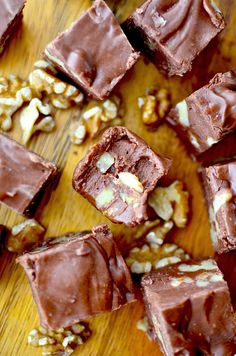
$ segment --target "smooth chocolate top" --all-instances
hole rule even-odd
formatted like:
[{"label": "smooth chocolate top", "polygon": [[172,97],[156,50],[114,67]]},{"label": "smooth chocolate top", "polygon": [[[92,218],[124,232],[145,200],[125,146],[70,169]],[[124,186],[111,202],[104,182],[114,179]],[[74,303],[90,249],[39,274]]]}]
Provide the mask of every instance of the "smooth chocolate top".
[{"label": "smooth chocolate top", "polygon": [[156,46],[168,58],[169,56],[170,68],[168,68],[169,75],[177,74],[181,75],[191,69],[191,62],[220,30],[225,27],[223,16],[213,1],[207,0],[148,0],[134,12],[129,20],[136,26],[142,29],[147,37],[147,44],[150,49],[155,51]]},{"label": "smooth chocolate top", "polygon": [[77,322],[97,314],[114,310],[135,299],[133,285],[129,271],[113,239],[112,234],[106,225],[101,225],[94,228],[91,232],[74,234],[72,236],[59,238],[51,240],[40,248],[31,253],[28,253],[18,258],[18,262],[23,266],[28,276],[40,316],[41,323],[44,327],[54,329],[69,326]]},{"label": "smooth chocolate top", "polygon": [[223,356],[233,356],[236,351],[236,327],[227,283],[223,280],[223,276],[213,259],[198,261],[188,261],[159,269],[150,273],[142,278],[142,286],[144,293],[144,299],[148,314],[154,326],[159,341],[165,354],[169,356],[176,355],[198,355],[198,354]]},{"label": "smooth chocolate top", "polygon": [[212,239],[216,252],[221,253],[236,249],[236,161],[232,161],[227,163],[213,165],[202,169],[202,175],[209,207],[209,211],[212,227]]},{"label": "smooth chocolate top", "polygon": [[25,4],[26,0],[0,0],[0,38],[2,37],[7,30],[10,25],[14,20],[17,15],[21,12]]},{"label": "smooth chocolate top", "polygon": [[37,196],[41,191],[45,184],[57,170],[55,165],[45,160],[38,155],[26,149],[26,148],[4,135],[0,134],[0,201],[21,214],[28,214],[28,210],[35,201]]},{"label": "smooth chocolate top", "polygon": [[[168,172],[170,162],[168,159],[158,156],[144,141],[124,127],[113,127],[106,131],[99,142],[91,147],[85,158],[79,162],[74,172],[73,181],[73,188],[90,201],[96,208],[104,213],[112,222],[123,223],[133,226],[141,223],[148,218],[147,213],[147,200],[150,193],[156,186],[159,179]],[[109,156],[111,162],[106,171],[101,171],[98,164],[104,156],[104,153]],[[136,183],[140,184],[135,187]]]},{"label": "smooth chocolate top", "polygon": [[203,152],[210,148],[214,144],[218,142],[233,130],[236,128],[236,71],[234,70],[228,72],[216,74],[209,83],[192,94],[174,108],[168,115],[171,123],[175,125],[185,132],[186,138],[192,146],[194,151],[198,154]]},{"label": "smooth chocolate top", "polygon": [[122,30],[118,22],[109,8],[103,0],[97,0],[88,11],[87,11],[67,30],[61,34],[52,42],[47,47],[45,51],[46,57],[55,65],[91,95],[98,99],[101,99],[109,94],[114,87],[118,82],[137,60],[139,56],[133,49]]}]

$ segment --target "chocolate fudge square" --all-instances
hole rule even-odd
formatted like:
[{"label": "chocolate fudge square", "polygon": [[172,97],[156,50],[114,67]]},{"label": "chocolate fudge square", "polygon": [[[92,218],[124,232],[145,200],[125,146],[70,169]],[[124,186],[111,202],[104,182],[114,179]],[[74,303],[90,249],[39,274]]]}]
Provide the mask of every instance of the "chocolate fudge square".
[{"label": "chocolate fudge square", "polygon": [[201,169],[204,187],[209,210],[209,215],[211,223],[211,235],[214,248],[217,253],[223,253],[236,249],[236,160],[228,162],[217,164],[207,167]]},{"label": "chocolate fudge square", "polygon": [[152,272],[142,278],[142,286],[145,306],[150,320],[153,325],[156,337],[163,351],[166,356],[183,355],[197,356],[198,355],[233,356],[236,351],[236,326],[227,283],[224,281],[223,276],[214,260],[210,259],[209,260],[195,261],[191,260],[162,268]]},{"label": "chocolate fudge square", "polygon": [[228,134],[235,130],[236,126],[236,71],[234,70],[224,73],[217,73],[209,83],[192,94],[181,102],[177,104],[175,108],[171,110],[167,118],[169,122],[177,131],[190,148],[195,155],[201,154],[220,141]]},{"label": "chocolate fudge square", "polygon": [[83,14],[70,28],[61,34],[47,46],[44,53],[46,58],[73,81],[84,89],[88,94],[97,99],[102,99],[108,95],[120,80],[139,58],[139,54],[133,49],[109,7],[101,0],[97,0],[88,11]]},{"label": "chocolate fudge square", "polygon": [[225,26],[224,20],[222,14],[213,1],[207,0],[147,0],[130,16],[124,25],[125,31],[128,37],[135,46],[141,49],[160,70],[169,76],[177,75],[181,76],[191,70],[193,61],[208,44]]},{"label": "chocolate fudge square", "polygon": [[2,53],[7,43],[7,42],[21,24],[23,16],[23,9],[25,5],[26,0],[0,0],[0,54]]},{"label": "chocolate fudge square", "polygon": [[129,226],[135,226],[143,222],[148,219],[147,208],[147,203],[149,195],[155,188],[159,179],[167,173],[170,165],[170,160],[159,156],[140,138],[124,127],[114,127],[105,131],[99,142],[91,147],[87,155],[78,164],[74,172],[73,181],[73,187],[99,210],[112,221],[116,223],[123,223]]},{"label": "chocolate fudge square", "polygon": [[33,216],[39,203],[44,199],[46,195],[49,196],[49,190],[57,176],[58,172],[56,165],[44,159],[38,155],[28,150],[23,146],[13,140],[2,134],[0,134],[0,201],[20,214],[27,216]]},{"label": "chocolate fudge square", "polygon": [[124,261],[115,243],[111,232],[106,225],[100,225],[87,232],[71,234],[67,236],[46,240],[43,245],[34,251],[25,254],[16,260],[22,265],[26,272],[30,282],[33,294],[39,313],[42,326],[53,329],[70,326],[80,321],[104,312],[109,312],[119,308],[123,305],[135,300],[134,293],[134,289],[129,270]]}]

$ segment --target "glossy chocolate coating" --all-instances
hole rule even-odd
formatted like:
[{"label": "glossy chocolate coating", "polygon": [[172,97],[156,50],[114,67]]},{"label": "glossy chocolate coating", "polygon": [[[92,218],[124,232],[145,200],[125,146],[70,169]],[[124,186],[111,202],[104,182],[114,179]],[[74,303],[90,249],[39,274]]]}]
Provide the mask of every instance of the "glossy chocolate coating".
[{"label": "glossy chocolate coating", "polygon": [[[155,154],[149,146],[144,141],[124,127],[114,127],[107,130],[103,135],[99,142],[91,147],[85,158],[79,162],[74,172],[73,181],[73,188],[87,199],[99,210],[111,220],[116,223],[123,223],[130,226],[134,226],[148,219],[147,210],[147,200],[149,195],[155,188],[159,179],[168,172],[170,161]],[[128,172],[137,177],[143,187],[143,192],[137,192],[129,186],[122,183],[118,177],[121,172]],[[107,172],[103,173],[97,168],[97,163],[101,156],[105,152],[110,154],[113,158],[114,162]],[[113,195],[112,199],[102,206],[98,206],[97,202],[99,195],[108,190]]]},{"label": "glossy chocolate coating", "polygon": [[232,161],[226,163],[218,164],[204,168],[201,171],[207,200],[209,209],[209,215],[211,222],[211,234],[215,252],[222,253],[236,249],[236,161]]},{"label": "glossy chocolate coating", "polygon": [[38,155],[28,150],[24,147],[13,140],[4,135],[0,134],[0,201],[21,214],[28,216],[32,216],[34,213],[38,203],[42,198],[47,187],[51,184],[57,173],[57,167],[52,163],[45,160]]},{"label": "glossy chocolate coating", "polygon": [[25,5],[26,0],[0,0],[0,53],[3,51],[7,41],[11,35],[15,32],[17,28],[20,24],[22,20],[23,15],[22,14],[23,9]]},{"label": "glossy chocolate coating", "polygon": [[224,73],[218,73],[209,83],[192,94],[170,111],[167,119],[180,134],[183,138],[191,147],[192,152],[197,155],[204,152],[216,143],[223,139],[228,134],[235,130],[236,126],[236,71],[234,70]]},{"label": "glossy chocolate coating", "polygon": [[111,311],[119,308],[125,304],[134,301],[134,291],[130,273],[115,243],[111,232],[106,225],[101,225],[96,227],[90,232],[71,234],[70,236],[46,240],[42,247],[30,253],[28,253],[18,258],[18,262],[23,266],[28,276],[31,286],[34,298],[37,305],[42,326],[54,329],[69,326],[77,322],[98,314]]},{"label": "glossy chocolate coating", "polygon": [[227,283],[223,280],[223,276],[213,259],[198,261],[188,261],[159,269],[150,273],[142,278],[142,285],[146,309],[149,317],[154,327],[156,335],[156,340],[159,341],[163,351],[166,356],[180,355],[192,356],[201,355],[233,356],[236,351],[236,327]]},{"label": "glossy chocolate coating", "polygon": [[159,69],[170,76],[175,75],[182,75],[192,69],[192,62],[195,58],[207,45],[225,26],[223,16],[212,0],[147,0],[129,17],[124,26],[125,31],[135,46],[143,50]]},{"label": "glossy chocolate coating", "polygon": [[71,79],[85,90],[89,94],[97,99],[101,99],[108,95],[124,75],[133,65],[137,60],[139,56],[133,49],[122,30],[118,22],[109,8],[103,0],[97,0],[88,11],[83,14],[70,28],[61,34],[52,42],[47,47],[44,53],[47,59],[51,61],[58,69],[62,71]]}]

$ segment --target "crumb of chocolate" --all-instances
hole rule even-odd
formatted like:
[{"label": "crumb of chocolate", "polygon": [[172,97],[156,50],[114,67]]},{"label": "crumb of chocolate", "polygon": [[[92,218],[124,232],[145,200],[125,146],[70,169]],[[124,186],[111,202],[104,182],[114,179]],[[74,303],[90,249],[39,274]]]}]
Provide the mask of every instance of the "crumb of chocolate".
[{"label": "crumb of chocolate", "polygon": [[44,104],[41,100],[37,98],[33,98],[27,106],[23,108],[20,114],[20,125],[23,132],[23,136],[22,138],[23,144],[27,144],[30,139],[34,133],[38,131],[51,132],[55,127],[55,122],[51,115],[52,111],[50,104]]},{"label": "crumb of chocolate", "polygon": [[149,198],[148,203],[153,209],[157,215],[159,217],[166,221],[173,220],[176,226],[182,228],[186,226],[188,220],[189,206],[189,194],[183,187],[183,183],[179,181],[174,181],[170,186],[166,187],[157,187],[152,193]]},{"label": "crumb of chocolate", "polygon": [[32,99],[33,95],[32,89],[30,87],[28,82],[23,80],[20,78],[13,75],[10,75],[8,78],[0,77],[0,128],[4,131],[9,131],[13,126],[12,117],[24,104],[24,103],[28,102]]},{"label": "crumb of chocolate", "polygon": [[161,123],[162,121],[166,116],[170,108],[170,95],[167,89],[161,88],[161,89],[157,91],[138,98],[138,105],[141,111],[141,115],[143,123],[148,126],[155,126]]},{"label": "crumb of chocolate", "polygon": [[42,347],[42,355],[46,356],[55,355],[69,355],[73,353],[76,347],[85,343],[91,334],[89,327],[86,323],[77,323],[70,327],[57,329],[57,330],[46,329],[40,326],[34,329],[29,333],[28,338],[28,344],[35,347]]},{"label": "crumb of chocolate", "polygon": [[23,223],[13,226],[11,230],[10,234],[8,234],[5,244],[8,251],[17,253],[21,253],[25,251],[30,250],[36,245],[43,240],[43,239],[45,232],[45,228],[36,221],[37,220],[32,219],[28,219],[23,222]]}]

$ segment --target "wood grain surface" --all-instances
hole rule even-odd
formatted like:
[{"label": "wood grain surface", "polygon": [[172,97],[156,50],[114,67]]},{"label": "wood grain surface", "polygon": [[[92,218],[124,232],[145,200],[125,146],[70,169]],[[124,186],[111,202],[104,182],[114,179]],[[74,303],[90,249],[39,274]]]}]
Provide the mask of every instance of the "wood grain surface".
[{"label": "wood grain surface", "polygon": [[[228,70],[236,66],[236,0],[223,0],[220,5],[226,17],[227,27],[220,36],[209,45],[195,62],[192,72],[181,78],[177,77],[168,80],[161,75],[153,65],[141,59],[122,81],[117,89],[122,95],[126,108],[125,125],[146,140],[156,152],[169,156],[174,160],[167,181],[178,179],[184,181],[191,195],[191,217],[187,228],[173,232],[170,237],[194,256],[207,256],[212,254],[209,232],[209,224],[202,189],[197,172],[199,164],[192,161],[183,145],[172,130],[164,124],[155,132],[148,131],[142,123],[136,99],[145,93],[147,88],[157,87],[166,87],[170,90],[174,104],[207,82],[216,72]],[[47,228],[47,236],[56,236],[68,232],[88,229],[98,223],[107,222],[115,234],[117,242],[123,251],[127,249],[136,231],[120,225],[112,224],[78,194],[72,188],[71,182],[74,169],[77,163],[83,156],[92,142],[88,140],[84,145],[77,147],[70,144],[68,133],[70,122],[77,111],[74,109],[66,112],[58,111],[56,115],[57,128],[53,133],[36,135],[31,141],[29,148],[59,165],[62,173],[60,181],[49,202],[43,211],[39,221]],[[26,78],[45,46],[61,31],[68,27],[91,3],[87,0],[28,0],[24,13],[24,24],[12,41],[0,59],[0,74],[7,75],[13,73]],[[20,266],[15,264],[15,255],[6,253],[0,260],[0,356],[22,356],[41,355],[41,350],[27,346],[27,336],[30,330],[39,324],[37,312],[26,276]],[[143,307],[140,301],[118,311],[95,318],[91,321],[92,337],[86,344],[78,348],[75,355],[94,356],[121,356],[161,355],[158,346],[148,340],[144,333],[136,329],[136,323],[143,314]],[[0,206],[0,222],[10,227],[24,219],[5,207]],[[140,1],[122,1],[118,11],[119,20],[124,20]],[[14,119],[14,129],[9,135],[21,143],[22,138],[17,114]],[[231,150],[233,142],[222,145],[222,149]]]}]

